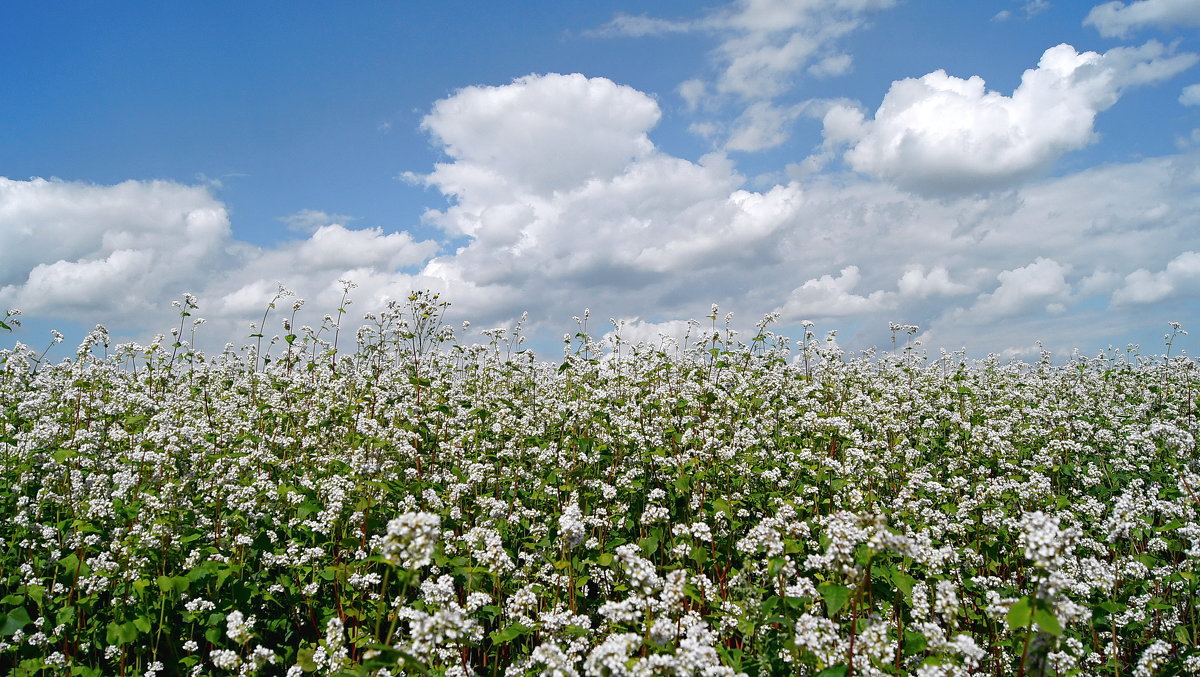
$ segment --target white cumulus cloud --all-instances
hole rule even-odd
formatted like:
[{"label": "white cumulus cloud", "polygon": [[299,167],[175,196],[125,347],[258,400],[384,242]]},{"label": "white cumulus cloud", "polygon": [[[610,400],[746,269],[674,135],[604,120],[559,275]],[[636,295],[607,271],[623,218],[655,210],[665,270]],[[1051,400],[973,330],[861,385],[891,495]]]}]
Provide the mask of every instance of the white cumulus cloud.
[{"label": "white cumulus cloud", "polygon": [[1153,303],[1180,293],[1195,293],[1200,290],[1200,253],[1193,251],[1186,251],[1173,258],[1162,271],[1152,272],[1143,268],[1135,271],[1126,276],[1123,286],[1113,293],[1113,304],[1121,305]]},{"label": "white cumulus cloud", "polygon": [[[164,330],[171,314],[169,302],[186,290],[201,299],[200,315],[214,322],[211,330],[225,338],[237,336],[247,315],[261,313],[281,283],[309,290],[324,311],[333,310],[341,294],[337,279],[359,277],[374,284],[373,290],[393,285],[407,287],[391,297],[400,298],[414,288],[437,286],[415,278],[417,268],[438,251],[437,243],[415,241],[407,232],[385,233],[379,228],[355,230],[335,224],[321,226],[306,237],[260,248],[234,239],[226,207],[206,186],[189,186],[167,181],[128,181],[114,185],[35,179],[21,182],[0,177],[0,306],[21,308],[29,317],[68,316],[85,325],[99,322]],[[320,220],[316,211],[298,216],[305,224]]]},{"label": "white cumulus cloud", "polygon": [[205,187],[186,186],[164,181],[129,181],[110,186],[42,179],[20,181],[0,177],[0,298],[33,314],[46,309],[110,314],[125,317],[144,311],[147,297],[172,298],[177,286],[193,274],[215,265],[224,255],[223,246],[231,234],[227,210]]},{"label": "white cumulus cloud", "polygon": [[920,267],[911,268],[904,273],[899,280],[897,285],[900,293],[905,296],[923,298],[933,296],[950,296],[963,294],[972,291],[970,286],[952,281],[948,271],[944,266],[935,265],[927,272]]},{"label": "white cumulus cloud", "polygon": [[[443,192],[450,205],[427,213],[426,220],[450,234],[466,234],[471,240],[454,254],[438,257],[423,269],[426,275],[470,282],[515,308],[524,289],[539,289],[542,307],[571,315],[583,289],[603,290],[612,298],[632,298],[649,294],[690,299],[705,289],[720,289],[722,276],[714,272],[702,285],[680,283],[687,272],[732,270],[772,255],[771,241],[793,218],[801,199],[799,186],[787,183],[760,193],[739,189],[743,181],[726,157],[716,153],[692,162],[664,154],[649,143],[647,133],[659,118],[656,103],[645,94],[602,78],[548,75],[524,77],[507,86],[465,89],[436,104],[424,123],[453,159],[424,175],[410,177]],[[499,142],[493,138],[498,113],[521,143]],[[557,130],[548,142],[538,137],[545,129]]]},{"label": "white cumulus cloud", "polygon": [[860,315],[894,308],[896,293],[879,289],[866,295],[855,294],[853,290],[860,284],[861,276],[858,266],[851,265],[842,269],[836,277],[828,274],[809,280],[791,292],[787,301],[779,310],[785,320],[795,321],[810,318],[830,318]]},{"label": "white cumulus cloud", "polygon": [[1071,293],[1071,288],[1066,279],[1068,268],[1056,260],[1038,257],[1034,262],[1022,267],[1001,272],[996,276],[1000,283],[993,292],[981,295],[967,314],[968,319],[979,321],[987,321],[1014,316],[1035,309],[1056,314],[1065,309],[1064,305]]},{"label": "white cumulus cloud", "polygon": [[1043,171],[1065,153],[1085,147],[1095,140],[1094,117],[1114,104],[1126,88],[1164,80],[1194,65],[1200,57],[1190,53],[1174,55],[1160,43],[1150,42],[1140,47],[1117,47],[1103,54],[1077,51],[1066,43],[1045,51],[1036,68],[1025,71],[1021,83],[1010,97],[987,89],[984,80],[977,76],[964,79],[939,71],[893,83],[871,120],[854,107],[836,106],[825,115],[825,136],[830,145],[849,144],[844,159],[856,171],[893,182],[904,189],[925,193],[946,194],[1000,188]]},{"label": "white cumulus cloud", "polygon": [[456,193],[527,190],[544,195],[593,179],[604,180],[620,174],[630,162],[653,151],[653,145],[644,133],[658,122],[660,111],[654,100],[641,92],[603,78],[589,79],[579,74],[523,77],[508,85],[491,87],[469,86],[436,103],[422,124],[454,162],[438,165],[428,181],[452,187]]},{"label": "white cumulus cloud", "polygon": [[857,264],[843,267],[837,276],[827,274],[806,281],[791,292],[786,303],[778,309],[784,319],[794,321],[806,318],[829,318],[867,316],[907,306],[912,308],[914,302],[933,297],[959,296],[972,292],[971,286],[953,281],[947,268],[941,265],[933,265],[927,270],[921,265],[909,266],[897,281],[897,291],[880,289],[865,293],[854,293],[864,280]]},{"label": "white cumulus cloud", "polygon": [[18,283],[32,265],[53,263],[60,260],[100,260],[121,249],[177,249],[181,259],[206,256],[230,232],[227,211],[205,188],[184,186],[168,182],[145,182],[129,181],[112,186],[40,179],[18,181],[0,177],[0,285]]}]

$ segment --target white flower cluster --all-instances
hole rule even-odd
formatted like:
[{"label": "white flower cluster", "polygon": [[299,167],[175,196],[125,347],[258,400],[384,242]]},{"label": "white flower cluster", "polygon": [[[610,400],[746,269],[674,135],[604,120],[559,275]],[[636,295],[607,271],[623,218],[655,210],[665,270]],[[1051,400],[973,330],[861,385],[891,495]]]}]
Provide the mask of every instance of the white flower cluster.
[{"label": "white flower cluster", "polygon": [[1065,560],[1071,544],[1070,536],[1072,532],[1061,530],[1059,517],[1036,511],[1024,515],[1021,521],[1021,544],[1026,557],[1038,568],[1052,570],[1060,568]]},{"label": "white flower cluster", "polygon": [[230,612],[226,617],[226,636],[233,641],[239,644],[243,644],[250,640],[253,627],[256,621],[255,616],[252,615],[247,618],[239,611],[235,610]]},{"label": "white flower cluster", "polygon": [[388,523],[387,532],[382,541],[381,548],[383,556],[405,568],[416,569],[429,565],[440,536],[441,519],[439,515],[423,512],[408,512],[400,515]]},{"label": "white flower cluster", "polygon": [[583,519],[583,515],[578,503],[578,498],[576,494],[572,494],[563,510],[558,523],[559,536],[565,550],[571,550],[582,544],[586,536],[586,526]]}]

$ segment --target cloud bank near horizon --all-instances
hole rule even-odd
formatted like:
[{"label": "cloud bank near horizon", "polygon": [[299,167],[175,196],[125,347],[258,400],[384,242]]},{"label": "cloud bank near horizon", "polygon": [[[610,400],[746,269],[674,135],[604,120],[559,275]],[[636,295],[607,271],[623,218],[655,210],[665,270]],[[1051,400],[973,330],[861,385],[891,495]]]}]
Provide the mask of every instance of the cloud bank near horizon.
[{"label": "cloud bank near horizon", "polygon": [[[652,140],[665,111],[655,96],[601,77],[553,73],[522,76],[507,84],[467,86],[434,103],[419,125],[444,156],[427,170],[402,177],[445,198],[420,218],[437,236],[420,240],[409,231],[350,227],[348,218],[311,209],[284,218],[293,226],[290,238],[267,246],[238,240],[231,211],[212,186],[132,180],[112,185],[44,179],[0,180],[0,307],[20,307],[28,315],[113,323],[147,335],[171,326],[170,300],[186,291],[197,295],[212,332],[236,338],[260,314],[282,282],[324,313],[336,308],[344,280],[355,281],[355,313],[375,310],[417,288],[438,291],[454,304],[454,315],[482,327],[509,323],[529,309],[532,329],[549,333],[588,305],[596,317],[626,319],[636,335],[673,334],[715,302],[748,325],[774,311],[785,329],[810,319],[826,329],[850,326],[859,345],[882,344],[889,320],[921,325],[924,344],[982,352],[1027,350],[1037,338],[1058,349],[1106,346],[1123,325],[1160,325],[1181,308],[1199,312],[1200,254],[1194,226],[1200,213],[1200,151],[1184,142],[1176,153],[1053,174],[1062,157],[1096,142],[1095,119],[1131,90],[1161,83],[1191,68],[1200,57],[1154,41],[1091,53],[1063,44],[1048,49],[1009,95],[990,90],[982,77],[957,78],[941,70],[892,82],[873,114],[856,101],[811,102],[785,110],[776,101],[795,77],[822,77],[851,68],[840,42],[890,0],[842,0],[836,3],[786,3],[745,0],[690,23],[620,15],[601,31],[625,36],[704,31],[718,36],[713,79],[685,81],[679,93],[694,111],[738,101],[744,110],[712,152],[692,160],[670,154]],[[824,141],[805,162],[816,170],[768,182],[747,180],[730,153],[775,147],[792,119],[820,109]],[[1175,4],[1146,0],[1098,6],[1087,21],[1115,35],[1170,16]]]}]

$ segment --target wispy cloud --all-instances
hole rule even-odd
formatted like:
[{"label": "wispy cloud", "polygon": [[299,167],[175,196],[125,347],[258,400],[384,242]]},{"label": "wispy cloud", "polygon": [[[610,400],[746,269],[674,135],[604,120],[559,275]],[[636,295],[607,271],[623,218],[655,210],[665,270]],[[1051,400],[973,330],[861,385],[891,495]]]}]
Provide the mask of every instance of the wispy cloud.
[{"label": "wispy cloud", "polygon": [[853,57],[839,48],[840,40],[863,26],[870,14],[892,7],[896,0],[737,0],[728,6],[712,11],[701,19],[673,20],[642,16],[618,15],[591,35],[644,37],[678,33],[702,32],[713,35],[719,43],[709,54],[715,72],[711,77],[693,78],[680,85],[679,92],[690,110],[735,106],[745,107],[744,116],[758,117],[761,122],[751,127],[736,124],[725,138],[727,150],[759,150],[777,146],[789,137],[787,125],[775,124],[769,133],[762,133],[763,111],[782,111],[771,103],[790,92],[804,75],[816,78],[844,75],[853,69]]},{"label": "wispy cloud", "polygon": [[1017,12],[1010,10],[1002,10],[993,16],[993,21],[1006,21],[1015,18],[1019,12],[1021,18],[1028,20],[1042,13],[1051,8],[1051,3],[1047,0],[1025,0]]},{"label": "wispy cloud", "polygon": [[1149,27],[1155,27],[1163,29],[1174,29],[1200,26],[1200,3],[1196,0],[1138,0],[1128,4],[1115,0],[1093,7],[1084,20],[1084,24],[1093,27],[1103,36],[1122,38],[1128,37],[1132,32]]},{"label": "wispy cloud", "polygon": [[356,219],[352,216],[337,214],[330,214],[320,210],[305,209],[279,218],[280,221],[286,224],[289,230],[305,233],[314,233],[321,227],[333,224],[348,224]]}]

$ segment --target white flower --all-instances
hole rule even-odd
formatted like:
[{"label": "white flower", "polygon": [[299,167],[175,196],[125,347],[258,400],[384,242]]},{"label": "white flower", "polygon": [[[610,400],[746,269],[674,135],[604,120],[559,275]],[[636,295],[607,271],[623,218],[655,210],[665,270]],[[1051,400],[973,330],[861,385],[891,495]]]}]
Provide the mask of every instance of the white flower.
[{"label": "white flower", "polygon": [[1170,652],[1171,644],[1163,640],[1156,640],[1142,654],[1133,672],[1134,677],[1152,677],[1165,660]]},{"label": "white flower", "polygon": [[210,659],[215,667],[219,669],[230,670],[236,669],[240,665],[241,661],[238,655],[234,651],[226,649],[219,649],[211,651]]},{"label": "white flower", "polygon": [[1021,540],[1025,555],[1037,568],[1057,568],[1069,545],[1069,532],[1060,530],[1060,519],[1056,516],[1046,514],[1040,511],[1025,514],[1021,520],[1022,535]]},{"label": "white flower", "polygon": [[565,549],[569,551],[584,542],[586,535],[586,526],[583,520],[582,512],[577,503],[577,495],[573,493],[559,520],[559,535]]},{"label": "white flower", "polygon": [[642,643],[638,635],[631,633],[622,633],[609,636],[591,651],[584,664],[585,674],[589,677],[615,677],[627,673],[626,664],[632,651]]},{"label": "white flower", "polygon": [[256,621],[255,616],[245,617],[240,611],[234,610],[227,615],[226,622],[227,627],[226,634],[228,638],[240,644],[244,643],[250,639],[253,626]]},{"label": "white flower", "polygon": [[400,515],[387,524],[387,533],[382,542],[383,555],[391,561],[399,563],[402,567],[412,569],[421,568],[429,564],[439,537],[441,521],[439,515],[423,512],[408,512]]}]

